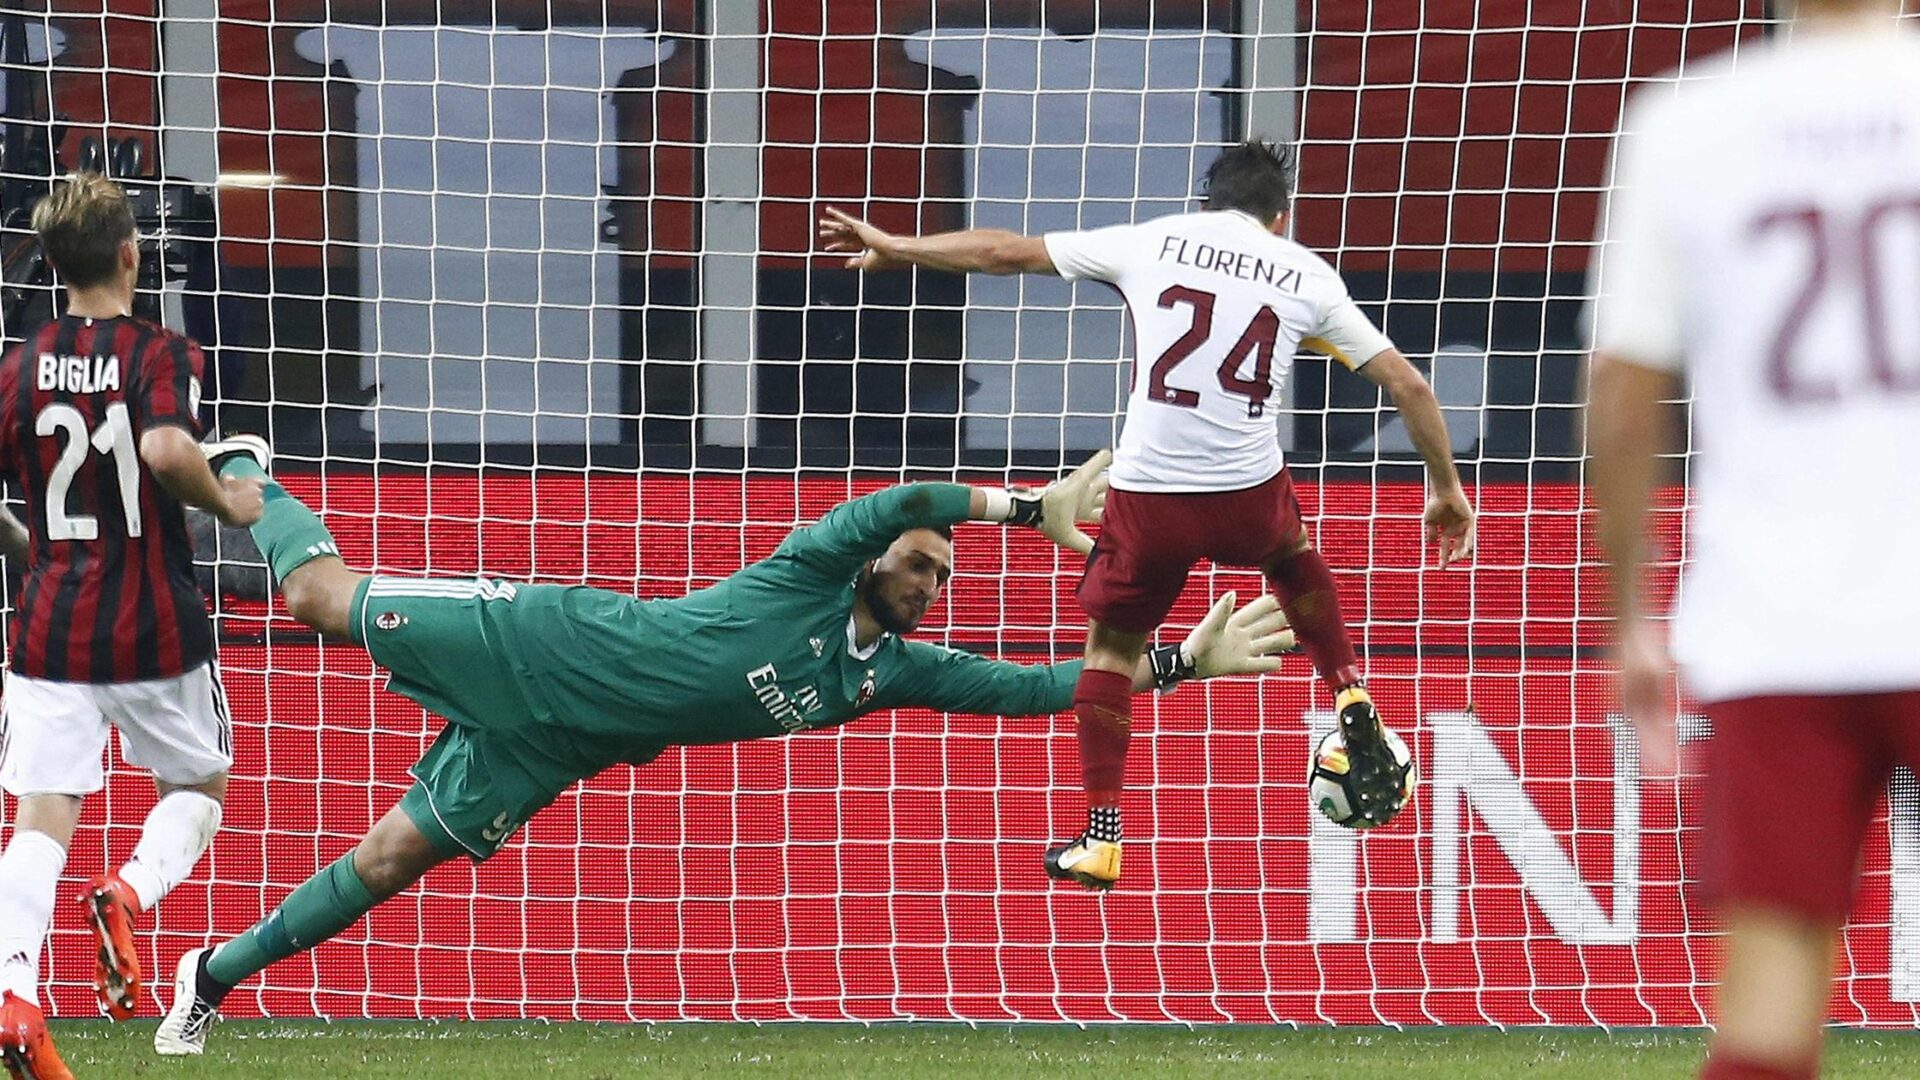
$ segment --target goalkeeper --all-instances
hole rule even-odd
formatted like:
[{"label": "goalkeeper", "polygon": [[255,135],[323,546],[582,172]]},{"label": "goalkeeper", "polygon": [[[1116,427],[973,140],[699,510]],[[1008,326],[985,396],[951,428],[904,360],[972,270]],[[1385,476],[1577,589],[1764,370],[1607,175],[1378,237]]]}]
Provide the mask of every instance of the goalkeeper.
[{"label": "goalkeeper", "polygon": [[[1022,666],[908,640],[951,574],[951,525],[970,520],[1030,526],[1082,554],[1092,545],[1076,522],[1098,520],[1106,489],[1104,452],[1042,492],[1015,492],[945,483],[907,484],[843,503],[815,524],[795,530],[773,554],[712,586],[673,600],[644,601],[600,589],[471,580],[370,576],[347,569],[321,519],[268,478],[262,519],[251,529],[294,617],[324,635],[351,638],[390,672],[388,687],[447,719],[436,740],[410,771],[417,781],[352,850],[305,882],[258,925],[217,946],[189,951],[179,961],[170,1011],[155,1034],[156,1051],[167,1055],[199,1054],[220,1001],[234,985],[273,963],[336,935],[441,862],[460,855],[484,861],[530,818],[575,783],[617,763],[647,763],[669,746],[734,742],[840,725],[870,711],[909,706],[983,714],[1042,715],[1068,710],[1081,663]],[[1292,638],[1275,603],[1265,596],[1232,615],[1229,593],[1181,646],[1163,646],[1140,662],[1135,688],[1168,687],[1183,678],[1272,671]],[[265,443],[245,435],[211,448],[219,473],[264,478]]]}]

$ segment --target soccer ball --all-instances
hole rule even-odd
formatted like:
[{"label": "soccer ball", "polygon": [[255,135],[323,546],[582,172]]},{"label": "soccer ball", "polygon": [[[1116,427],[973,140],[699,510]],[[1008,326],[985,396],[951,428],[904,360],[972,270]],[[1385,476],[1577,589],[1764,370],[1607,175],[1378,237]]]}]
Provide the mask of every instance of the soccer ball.
[{"label": "soccer ball", "polygon": [[[1385,821],[1371,822],[1360,815],[1348,784],[1349,762],[1342,732],[1337,728],[1323,737],[1316,748],[1309,772],[1309,795],[1314,806],[1331,821],[1345,828],[1364,829],[1381,826]],[[1383,726],[1384,738],[1393,755],[1406,771],[1401,796],[1402,807],[1410,800],[1415,782],[1415,773],[1409,749],[1395,732]]]}]

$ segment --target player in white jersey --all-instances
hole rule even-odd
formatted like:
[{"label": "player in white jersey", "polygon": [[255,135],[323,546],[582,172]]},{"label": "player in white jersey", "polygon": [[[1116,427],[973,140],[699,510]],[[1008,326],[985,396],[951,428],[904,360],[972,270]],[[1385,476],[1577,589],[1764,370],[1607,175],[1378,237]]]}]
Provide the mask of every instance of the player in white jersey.
[{"label": "player in white jersey", "polygon": [[1644,597],[1644,534],[1658,451],[1670,443],[1668,402],[1690,381],[1697,457],[1692,478],[1691,561],[1685,566],[1671,648],[1683,681],[1714,723],[1706,764],[1701,882],[1725,929],[1717,1030],[1703,1076],[1715,1079],[1816,1077],[1837,937],[1851,906],[1870,814],[1896,762],[1920,765],[1920,637],[1910,613],[1920,606],[1920,562],[1903,546],[1920,532],[1920,260],[1920,36],[1901,28],[1895,0],[1802,0],[1785,41],[1636,95],[1623,118],[1598,276],[1589,425],[1601,539],[1612,561],[1621,703],[1637,724],[1647,770],[1670,773],[1676,760],[1670,662]]},{"label": "player in white jersey", "polygon": [[1402,805],[1405,769],[1388,751],[1342,619],[1331,574],[1307,536],[1268,410],[1301,346],[1329,355],[1387,390],[1426,463],[1433,494],[1424,518],[1445,565],[1471,552],[1474,518],[1459,481],[1438,403],[1421,374],[1355,306],[1339,276],[1323,259],[1285,237],[1291,193],[1289,161],[1268,142],[1249,142],[1227,149],[1208,170],[1206,209],[1138,224],[1028,237],[1001,230],[973,229],[925,237],[897,236],[834,210],[820,226],[828,250],[851,253],[847,266],[871,271],[911,265],[951,271],[1049,274],[1108,282],[1122,292],[1134,325],[1138,360],[1100,537],[1077,593],[1090,621],[1085,664],[1074,699],[1089,815],[1082,836],[1047,853],[1048,873],[1094,888],[1111,888],[1120,872],[1120,803],[1131,714],[1131,671],[1198,560],[1262,568],[1334,698],[1346,738],[1362,814],[1372,825],[1387,821]]}]

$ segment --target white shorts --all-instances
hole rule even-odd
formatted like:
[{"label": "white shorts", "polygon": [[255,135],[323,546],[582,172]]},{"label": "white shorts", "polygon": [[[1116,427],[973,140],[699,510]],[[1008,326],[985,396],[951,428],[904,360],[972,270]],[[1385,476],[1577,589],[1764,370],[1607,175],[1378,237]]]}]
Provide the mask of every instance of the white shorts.
[{"label": "white shorts", "polygon": [[120,732],[122,758],[129,764],[150,770],[158,782],[190,787],[213,779],[231,768],[231,726],[225,695],[212,661],[176,677],[123,683],[80,683],[53,681],[6,672],[0,710],[0,787],[17,797],[39,794],[85,795],[102,789],[104,782],[103,756],[110,727]]}]

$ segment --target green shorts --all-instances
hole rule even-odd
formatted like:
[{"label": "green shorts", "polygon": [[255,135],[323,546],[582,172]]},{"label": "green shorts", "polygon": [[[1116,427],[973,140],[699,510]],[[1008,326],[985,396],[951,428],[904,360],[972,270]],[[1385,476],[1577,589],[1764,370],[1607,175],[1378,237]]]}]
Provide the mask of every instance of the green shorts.
[{"label": "green shorts", "polygon": [[551,731],[536,723],[511,660],[501,646],[500,624],[511,617],[515,585],[485,580],[419,579],[376,576],[361,582],[354,601],[353,636],[389,674],[388,688],[413,700],[449,721],[426,753],[409,771],[418,781],[399,804],[413,822],[442,851],[482,861],[494,854],[521,825],[596,767],[564,747]]}]

